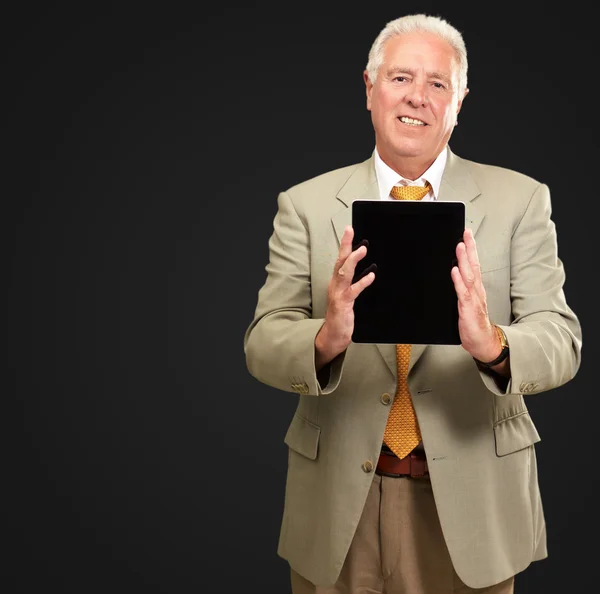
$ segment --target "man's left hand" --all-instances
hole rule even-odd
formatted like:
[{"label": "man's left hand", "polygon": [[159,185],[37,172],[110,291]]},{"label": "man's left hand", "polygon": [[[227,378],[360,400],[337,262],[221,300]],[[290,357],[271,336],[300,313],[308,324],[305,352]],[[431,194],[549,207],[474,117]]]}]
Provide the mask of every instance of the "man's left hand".
[{"label": "man's left hand", "polygon": [[463,235],[463,241],[459,242],[456,248],[456,253],[458,265],[452,268],[451,274],[458,299],[459,325],[459,332],[462,346],[473,357],[481,361],[491,361],[500,355],[502,348],[499,338],[495,329],[489,318],[486,299],[486,293],[482,280],[481,270],[474,237],[471,228],[466,228]]}]

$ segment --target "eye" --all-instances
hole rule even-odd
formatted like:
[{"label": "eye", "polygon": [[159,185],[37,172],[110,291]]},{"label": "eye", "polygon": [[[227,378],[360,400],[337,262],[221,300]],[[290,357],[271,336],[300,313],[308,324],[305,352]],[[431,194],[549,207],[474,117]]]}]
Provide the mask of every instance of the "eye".
[{"label": "eye", "polygon": [[440,82],[434,82],[433,85],[435,88],[440,89],[444,89],[446,88],[444,84]]},{"label": "eye", "polygon": [[404,82],[408,79],[404,76],[398,76],[393,79],[394,81],[403,82]]}]

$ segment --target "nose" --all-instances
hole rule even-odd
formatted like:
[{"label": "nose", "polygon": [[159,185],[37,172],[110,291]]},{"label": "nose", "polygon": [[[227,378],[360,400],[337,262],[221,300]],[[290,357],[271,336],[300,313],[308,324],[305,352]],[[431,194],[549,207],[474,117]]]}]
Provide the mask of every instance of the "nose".
[{"label": "nose", "polygon": [[406,96],[406,100],[414,107],[424,107],[428,105],[427,88],[425,83],[421,82],[413,81],[409,88]]}]

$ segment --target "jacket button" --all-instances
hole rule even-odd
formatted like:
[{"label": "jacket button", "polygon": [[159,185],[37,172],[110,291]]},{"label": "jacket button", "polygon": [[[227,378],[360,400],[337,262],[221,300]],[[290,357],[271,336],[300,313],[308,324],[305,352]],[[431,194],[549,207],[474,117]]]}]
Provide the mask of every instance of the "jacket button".
[{"label": "jacket button", "polygon": [[362,468],[365,473],[369,473],[372,472],[374,467],[372,461],[368,460],[367,460],[362,464]]},{"label": "jacket button", "polygon": [[391,395],[388,393],[383,393],[380,399],[381,401],[384,405],[388,405],[391,403],[392,399]]}]

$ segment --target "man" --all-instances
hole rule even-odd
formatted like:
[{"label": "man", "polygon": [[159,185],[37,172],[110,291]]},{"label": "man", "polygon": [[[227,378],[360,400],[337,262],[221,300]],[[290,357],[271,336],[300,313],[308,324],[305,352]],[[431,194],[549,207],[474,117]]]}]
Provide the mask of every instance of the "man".
[{"label": "man", "polygon": [[[564,271],[558,255],[548,187],[520,173],[461,159],[447,145],[467,92],[467,55],[461,34],[444,20],[426,15],[410,15],[388,23],[373,43],[364,75],[367,102],[375,132],[375,151],[367,161],[330,172],[290,188],[279,195],[265,283],[259,293],[255,316],[243,339],[249,373],[267,385],[299,394],[299,402],[285,439],[289,449],[288,477],[278,553],[290,563],[293,594],[359,592],[417,593],[474,592],[501,594],[513,592],[515,576],[533,561],[547,557],[545,524],[537,477],[534,444],[540,439],[522,396],[554,389],[572,379],[580,366],[581,328],[563,293]],[[407,371],[400,368],[401,351],[393,345],[353,344],[354,301],[378,279],[376,270],[353,283],[355,268],[369,247],[352,247],[351,206],[354,199],[389,200],[404,186],[422,186],[425,200],[462,201],[466,204],[466,233],[456,249],[457,266],[449,270],[456,291],[461,345],[412,345]],[[396,454],[393,417],[403,392],[404,385],[410,406],[404,409],[399,440],[414,432],[416,445],[409,453]]]}]

